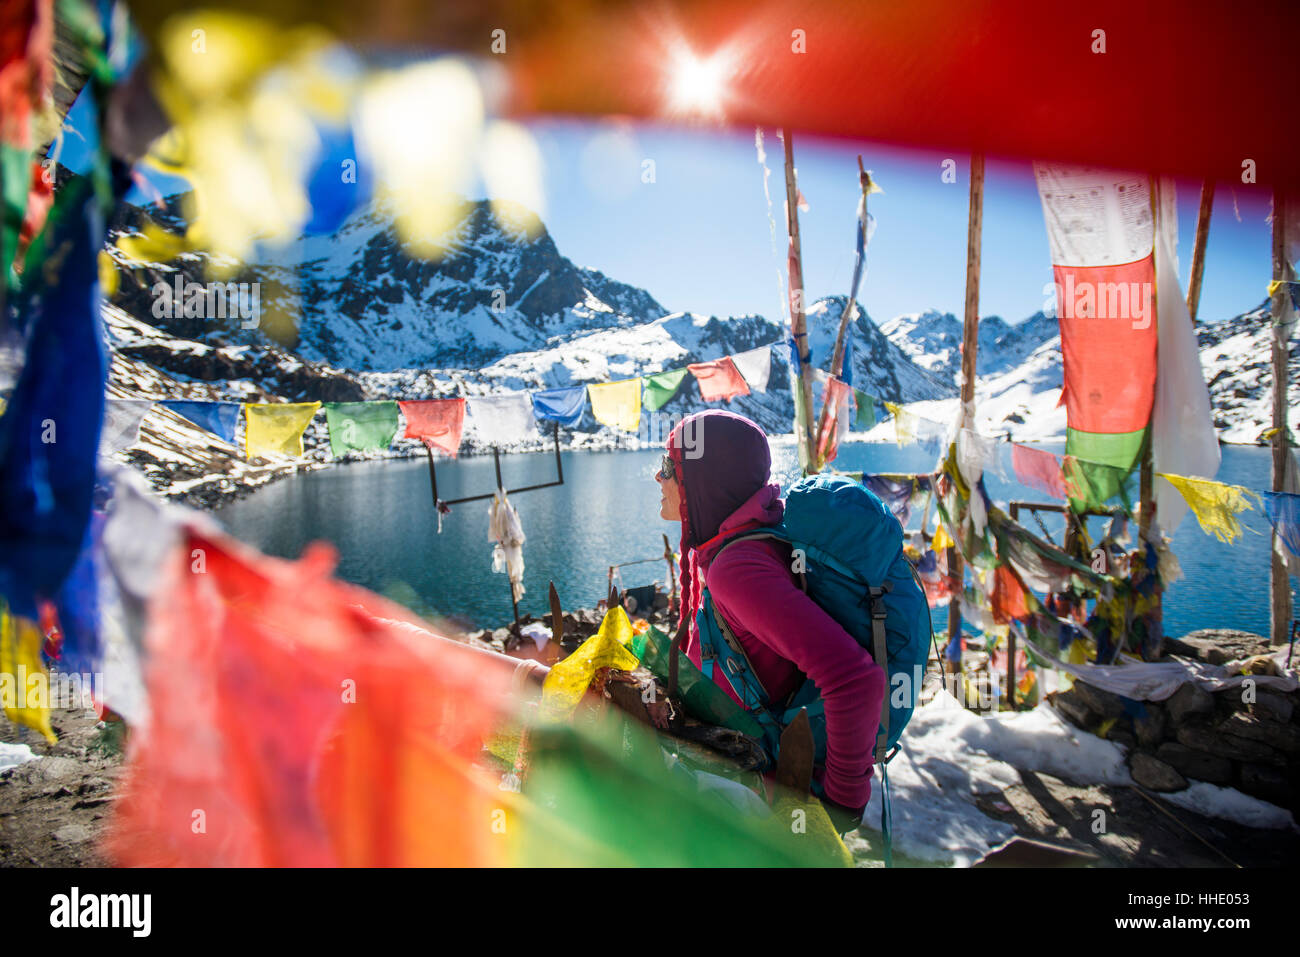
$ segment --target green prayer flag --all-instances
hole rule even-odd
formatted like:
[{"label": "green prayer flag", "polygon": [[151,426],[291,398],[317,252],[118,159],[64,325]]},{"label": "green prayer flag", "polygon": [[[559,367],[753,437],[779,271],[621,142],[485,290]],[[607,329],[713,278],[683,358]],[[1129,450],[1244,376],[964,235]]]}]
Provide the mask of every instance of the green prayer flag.
[{"label": "green prayer flag", "polygon": [[398,407],[395,401],[378,401],[372,402],[327,403],[323,406],[327,420],[333,457],[340,457],[351,451],[362,451],[387,448],[392,442],[398,427]]},{"label": "green prayer flag", "polygon": [[650,411],[656,411],[668,402],[676,393],[688,372],[686,368],[670,370],[653,375],[643,377],[644,386],[643,407]]},{"label": "green prayer flag", "polygon": [[1128,486],[1144,454],[1149,437],[1146,427],[1127,433],[1090,433],[1068,428],[1063,470],[1071,509],[1076,512],[1104,507],[1108,501],[1119,499],[1130,512],[1132,501],[1137,497],[1130,493]]},{"label": "green prayer flag", "polygon": [[874,427],[876,420],[873,397],[855,388],[854,392],[857,405],[857,412],[853,427],[858,430],[866,430]]},{"label": "green prayer flag", "polygon": [[31,152],[8,144],[0,144],[0,182],[3,186],[3,195],[0,199],[3,205],[3,217],[0,223],[0,278],[8,280],[16,253],[18,240],[26,209],[31,180]]}]

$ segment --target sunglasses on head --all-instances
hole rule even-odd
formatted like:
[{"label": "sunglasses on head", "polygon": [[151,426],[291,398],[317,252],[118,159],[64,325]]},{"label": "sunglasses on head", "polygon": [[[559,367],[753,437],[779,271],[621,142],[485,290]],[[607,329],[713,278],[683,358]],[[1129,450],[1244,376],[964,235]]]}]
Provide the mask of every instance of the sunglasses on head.
[{"label": "sunglasses on head", "polygon": [[660,468],[655,477],[665,481],[676,479],[676,467],[671,455],[665,454],[662,459]]}]

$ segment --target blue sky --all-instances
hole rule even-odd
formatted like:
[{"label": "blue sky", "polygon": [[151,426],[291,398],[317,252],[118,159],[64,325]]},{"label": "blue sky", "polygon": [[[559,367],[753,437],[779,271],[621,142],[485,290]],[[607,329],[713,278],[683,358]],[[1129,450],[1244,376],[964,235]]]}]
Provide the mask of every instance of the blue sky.
[{"label": "blue sky", "polygon": [[[777,242],[774,255],[753,131],[708,131],[615,122],[548,120],[529,124],[544,157],[545,221],[563,255],[651,292],[667,308],[719,315],[781,314],[776,269],[785,270],[783,150],[773,130],[764,131]],[[859,302],[877,322],[929,308],[963,314],[969,177],[969,155],[904,149],[861,141],[820,139],[796,134],[794,142],[800,189],[811,208],[800,214],[805,284],[809,298],[847,293],[853,262],[854,219],[858,194],[856,156],[860,153],[885,192],[871,196],[869,207],[877,222]],[[980,312],[1018,322],[1042,307],[1051,269],[1045,227],[1029,161],[987,161]],[[1264,300],[1271,267],[1268,187],[1237,185],[1235,191],[1241,222],[1234,216],[1232,192],[1224,185],[1216,191],[1199,317],[1210,321],[1235,315]],[[1199,183],[1178,181],[1180,273],[1186,287],[1199,195]],[[958,163],[956,183],[941,182],[942,161],[950,157]],[[644,160],[654,160],[654,183],[641,182]]]}]

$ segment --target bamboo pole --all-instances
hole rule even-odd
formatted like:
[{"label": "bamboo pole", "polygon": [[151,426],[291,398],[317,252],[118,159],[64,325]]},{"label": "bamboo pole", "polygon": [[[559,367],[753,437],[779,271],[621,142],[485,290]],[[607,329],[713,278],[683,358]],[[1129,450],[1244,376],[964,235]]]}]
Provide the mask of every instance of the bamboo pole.
[{"label": "bamboo pole", "polygon": [[[975,395],[980,272],[982,225],[982,206],[984,179],[984,159],[981,153],[972,154],[968,230],[967,280],[963,329],[961,401],[960,423],[962,428],[973,427],[973,407]],[[948,552],[948,566],[953,583],[954,600],[949,603],[948,634],[950,644],[960,634],[961,626],[960,597],[964,580],[964,569],[961,554],[956,548],[950,548]],[[977,490],[971,489],[971,495],[978,494]]]},{"label": "bamboo pole", "polygon": [[807,332],[798,219],[798,198],[792,148],[792,131],[786,127],[783,132],[785,167],[787,224],[789,239],[788,261],[791,333],[800,363],[798,387],[803,400],[803,417],[804,447],[806,468],[811,469],[815,462],[815,434],[812,427],[812,403],[810,353]]},{"label": "bamboo pole", "polygon": [[1208,178],[1203,181],[1197,223],[1187,297],[1188,310],[1192,321],[1196,321],[1205,262],[1205,253],[1211,216],[1215,186],[1212,179]]},{"label": "bamboo pole", "polygon": [[[1281,492],[1285,484],[1287,457],[1291,454],[1288,421],[1288,354],[1289,330],[1283,330],[1280,325],[1286,313],[1285,304],[1290,291],[1282,284],[1274,292],[1271,305],[1272,329],[1273,333],[1271,343],[1273,381],[1272,424],[1272,490]],[[1289,636],[1292,612],[1288,571],[1279,549],[1277,530],[1271,530],[1270,601],[1270,644],[1275,645],[1285,644]],[[1285,282],[1293,278],[1286,256],[1286,197],[1282,188],[1275,188],[1273,196],[1272,247],[1272,272],[1274,280]]]},{"label": "bamboo pole", "polygon": [[[851,289],[844,311],[841,315],[832,357],[830,373],[831,377],[839,377],[843,371],[844,347],[846,335],[856,307],[857,287]],[[818,423],[814,448],[820,451],[829,418],[829,397],[830,385],[828,380],[826,392],[823,396],[823,404]],[[857,159],[859,170],[859,181],[862,195],[864,218],[867,200],[871,186],[870,176],[865,170],[861,155]],[[818,472],[823,464],[819,457],[816,465]]]}]

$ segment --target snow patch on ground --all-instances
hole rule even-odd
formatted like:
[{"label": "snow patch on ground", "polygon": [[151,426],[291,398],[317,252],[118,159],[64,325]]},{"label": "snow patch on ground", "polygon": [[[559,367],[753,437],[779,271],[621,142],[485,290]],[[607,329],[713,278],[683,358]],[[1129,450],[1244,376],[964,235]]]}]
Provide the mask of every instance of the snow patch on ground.
[{"label": "snow patch on ground", "polygon": [[0,770],[4,770],[39,758],[39,755],[34,754],[28,745],[22,744],[13,744],[0,742]]},{"label": "snow patch on ground", "polygon": [[1203,815],[1228,820],[1250,827],[1266,829],[1300,829],[1289,811],[1236,790],[1200,781],[1192,781],[1189,787],[1182,791],[1161,794],[1164,800]]}]

